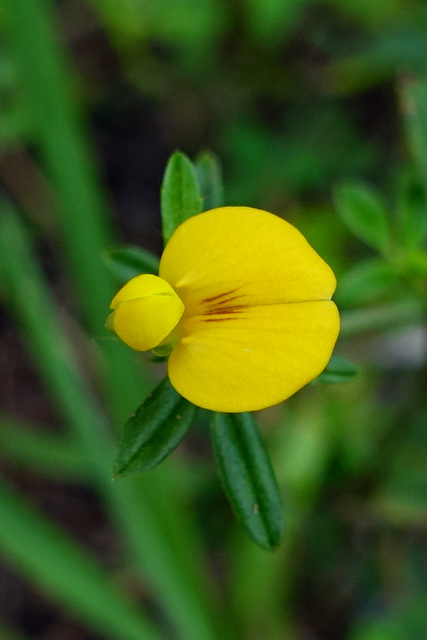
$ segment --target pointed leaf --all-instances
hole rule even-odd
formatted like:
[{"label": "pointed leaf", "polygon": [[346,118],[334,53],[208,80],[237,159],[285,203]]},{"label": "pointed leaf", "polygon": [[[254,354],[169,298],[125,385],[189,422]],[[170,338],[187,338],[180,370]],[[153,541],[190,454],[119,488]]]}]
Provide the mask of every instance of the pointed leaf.
[{"label": "pointed leaf", "polygon": [[20,422],[5,416],[0,416],[0,444],[1,456],[6,458],[14,464],[36,473],[63,479],[80,482],[84,478],[90,476],[86,459],[77,443],[71,438],[42,428],[38,425],[24,425]]},{"label": "pointed leaf", "polygon": [[408,147],[423,183],[425,189],[427,190],[427,79],[412,79],[404,76],[400,84],[401,111],[405,128]]},{"label": "pointed leaf", "polygon": [[362,241],[373,248],[383,253],[387,251],[389,240],[389,234],[387,214],[382,203],[376,194],[363,185],[355,184],[346,184],[340,186],[335,189],[335,203],[338,214],[344,223],[353,234]]},{"label": "pointed leaf", "polygon": [[218,207],[223,206],[223,198],[224,192],[221,168],[218,158],[213,154],[209,152],[202,152],[197,158],[195,162],[196,174],[200,192],[203,200],[203,210],[206,211]]},{"label": "pointed leaf", "polygon": [[145,616],[140,607],[133,603],[117,588],[112,577],[103,568],[101,563],[46,516],[22,499],[20,495],[0,482],[0,550],[1,556],[42,592],[93,630],[98,637],[125,640],[160,640],[159,634]]},{"label": "pointed leaf", "polygon": [[358,373],[358,367],[343,357],[334,354],[323,372],[315,379],[315,383],[337,384],[351,381]]},{"label": "pointed leaf", "polygon": [[410,250],[421,246],[427,234],[427,207],[426,194],[418,178],[413,171],[406,171],[402,176],[398,185],[397,201],[398,203],[397,215],[398,231],[398,241],[400,246],[406,250]]},{"label": "pointed leaf", "polygon": [[179,225],[187,219],[201,212],[202,210],[202,201],[199,190],[194,167],[190,160],[182,152],[175,152],[170,158],[167,164],[163,180],[161,191],[161,206],[163,237],[165,244]]},{"label": "pointed leaf", "polygon": [[165,378],[147,398],[125,425],[122,438],[116,458],[114,468],[114,476],[151,470],[160,463],[180,442],[185,435],[194,419],[197,408],[179,395],[170,384],[169,379]]},{"label": "pointed leaf", "polygon": [[355,263],[339,280],[335,300],[339,306],[344,305],[348,307],[353,307],[379,300],[385,297],[392,291],[397,279],[397,273],[395,268],[391,264],[379,259],[375,258]]},{"label": "pointed leaf", "polygon": [[142,274],[158,274],[159,260],[157,256],[150,252],[141,248],[132,246],[126,246],[111,250],[104,255],[104,261],[108,269],[112,275],[120,284],[125,283],[135,276]]},{"label": "pointed leaf", "polygon": [[253,540],[266,549],[271,549],[278,545],[283,532],[282,501],[271,464],[253,416],[249,413],[231,414],[215,413],[211,425],[213,445],[220,477],[225,491],[237,516]]}]

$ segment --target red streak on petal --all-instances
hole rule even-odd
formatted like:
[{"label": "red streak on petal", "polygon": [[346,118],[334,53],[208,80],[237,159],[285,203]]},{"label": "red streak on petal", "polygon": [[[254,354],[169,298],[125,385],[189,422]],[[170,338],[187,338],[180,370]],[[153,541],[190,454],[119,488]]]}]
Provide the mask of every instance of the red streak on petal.
[{"label": "red streak on petal", "polygon": [[222,293],[212,297],[204,299],[201,303],[205,303],[205,307],[202,311],[202,315],[205,322],[214,322],[228,320],[232,319],[234,314],[238,314],[247,308],[247,305],[241,304],[229,304],[236,300],[243,297],[242,295],[231,295],[237,291],[237,289]]},{"label": "red streak on petal", "polygon": [[218,316],[214,317],[204,318],[204,321],[207,322],[218,322],[222,321],[231,320],[233,319],[233,316],[230,317],[226,316]]},{"label": "red streak on petal", "polygon": [[238,290],[231,290],[226,292],[225,292],[212,297],[203,299],[202,302],[209,303],[216,300],[220,300],[219,299],[234,293]]},{"label": "red streak on petal", "polygon": [[247,308],[247,306],[245,305],[236,305],[232,306],[226,307],[221,307],[211,308],[206,310],[203,315],[213,315],[231,313],[238,313]]}]

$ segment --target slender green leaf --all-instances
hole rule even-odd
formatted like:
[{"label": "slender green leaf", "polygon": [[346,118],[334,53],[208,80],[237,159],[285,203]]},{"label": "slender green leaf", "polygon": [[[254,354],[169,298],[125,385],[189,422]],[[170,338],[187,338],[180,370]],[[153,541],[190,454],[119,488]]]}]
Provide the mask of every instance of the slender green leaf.
[{"label": "slender green leaf", "polygon": [[124,597],[93,558],[56,526],[31,507],[24,504],[20,497],[0,483],[0,549],[9,562],[13,562],[27,578],[42,586],[52,599],[74,614],[79,616],[104,637],[114,640],[160,640],[160,636],[143,617],[138,608]]},{"label": "slender green leaf", "polygon": [[338,213],[343,222],[354,235],[366,244],[379,251],[384,253],[387,251],[389,242],[389,233],[387,215],[385,208],[376,194],[365,186],[357,184],[343,184],[336,188],[334,193],[335,205]]},{"label": "slender green leaf", "polygon": [[119,284],[125,283],[132,278],[145,273],[158,275],[159,261],[158,257],[148,251],[138,247],[130,246],[113,249],[104,255],[104,261],[108,269]]},{"label": "slender green leaf", "polygon": [[405,127],[407,143],[411,154],[422,181],[425,190],[427,191],[427,78],[411,79],[405,77],[401,83],[400,88],[401,110]]},{"label": "slender green leaf", "polygon": [[253,416],[247,413],[235,414],[227,414],[215,413],[212,422],[212,440],[220,477],[225,491],[237,516],[255,542],[267,549],[271,549],[279,544],[283,531],[282,503],[281,498],[270,460],[263,443]]},{"label": "slender green leaf", "polygon": [[[58,229],[61,233],[61,247],[64,251],[70,282],[77,292],[81,311],[92,334],[97,337],[103,335],[106,311],[115,291],[101,258],[105,250],[114,244],[110,226],[108,202],[100,186],[95,162],[82,117],[83,113],[72,75],[70,60],[58,34],[57,5],[53,0],[5,0],[4,4],[9,32],[7,40],[16,66],[21,89],[31,114],[39,155],[57,202]],[[107,365],[100,370],[104,375],[105,394],[119,424],[138,401],[144,384],[149,388],[148,380],[144,381],[131,353],[116,341],[106,340],[102,343],[102,351]]]},{"label": "slender green leaf", "polygon": [[172,234],[179,225],[186,220],[202,211],[202,200],[200,195],[194,167],[190,160],[182,152],[175,152],[170,158],[167,164],[163,180],[161,191],[161,206],[163,237],[166,244]]},{"label": "slender green leaf", "polygon": [[64,49],[60,47],[56,32],[54,4],[51,0],[37,0],[29,3],[24,0],[6,0],[5,4],[10,30],[10,45],[16,64],[19,81],[34,120],[34,132],[41,154],[59,201],[58,212],[61,222],[60,227],[72,274],[84,306],[84,312],[93,331],[97,334],[103,325],[103,308],[110,298],[111,284],[105,276],[105,271],[99,259],[100,251],[111,245],[111,232],[108,215],[108,206],[97,179],[91,148],[82,125],[76,93],[70,81],[70,66]]},{"label": "slender green leaf", "polygon": [[76,480],[80,482],[84,478],[88,477],[89,472],[85,457],[82,453],[78,444],[73,438],[39,428],[38,425],[25,426],[9,418],[0,417],[0,448],[1,456],[6,458],[14,464],[37,473],[67,480]]},{"label": "slender green leaf", "polygon": [[412,326],[424,321],[424,314],[423,305],[419,300],[409,298],[396,302],[367,307],[344,312],[341,315],[341,336],[351,336],[366,332],[391,330],[407,326]]},{"label": "slender green leaf", "polygon": [[418,176],[415,176],[413,171],[406,171],[402,176],[399,182],[398,188],[397,199],[398,205],[397,212],[398,234],[396,239],[400,247],[407,250],[415,249],[421,246],[427,234],[427,204],[426,193],[421,184]]},{"label": "slender green leaf", "polygon": [[336,298],[337,304],[349,307],[354,307],[376,301],[390,294],[396,284],[398,275],[395,268],[390,264],[382,260],[374,258],[357,263],[339,278]]},{"label": "slender green leaf", "polygon": [[[46,283],[41,272],[22,223],[11,205],[0,201],[0,278],[2,294],[20,320],[20,327],[28,348],[33,355],[43,380],[50,390],[65,420],[72,428],[86,462],[88,470],[96,488],[109,508],[112,518],[121,525],[125,544],[129,545],[133,562],[144,578],[155,587],[160,603],[173,621],[179,637],[188,640],[214,640],[216,634],[210,619],[206,584],[195,581],[194,558],[199,558],[196,529],[191,514],[174,509],[174,526],[165,531],[165,516],[158,508],[157,494],[167,490],[169,500],[173,503],[179,499],[182,488],[178,489],[170,477],[174,469],[158,469],[155,486],[148,474],[113,483],[109,480],[113,455],[111,443],[108,437],[109,425],[90,391],[88,383],[81,377],[64,334]],[[112,379],[123,376],[123,371],[118,369]],[[132,368],[125,378],[132,374]]]},{"label": "slender green leaf", "polygon": [[63,416],[66,423],[75,427],[82,454],[85,458],[91,472],[103,486],[108,465],[109,441],[104,436],[107,421],[97,407],[90,387],[80,372],[68,340],[62,330],[56,309],[35,255],[32,251],[27,231],[17,213],[9,202],[0,200],[0,282],[5,301],[13,313],[19,318],[20,327],[35,362],[39,364],[43,379]]},{"label": "slender green leaf", "polygon": [[337,384],[351,381],[357,374],[358,370],[357,366],[340,356],[333,354],[328,364],[323,372],[313,381],[316,382],[331,384]]},{"label": "slender green leaf", "polygon": [[196,175],[200,191],[203,201],[203,210],[206,211],[218,207],[223,206],[224,192],[221,167],[218,158],[210,152],[202,152],[196,159],[195,163]]},{"label": "slender green leaf", "polygon": [[114,475],[151,470],[160,463],[178,445],[189,429],[195,416],[196,407],[180,396],[174,389],[166,377],[148,397],[126,424],[114,466]]}]

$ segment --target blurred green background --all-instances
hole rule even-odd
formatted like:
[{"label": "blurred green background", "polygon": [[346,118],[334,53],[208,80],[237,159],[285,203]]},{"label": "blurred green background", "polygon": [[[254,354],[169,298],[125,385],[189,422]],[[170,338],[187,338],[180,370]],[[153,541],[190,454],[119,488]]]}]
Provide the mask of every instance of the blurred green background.
[{"label": "blurred green background", "polygon": [[[427,5],[421,0],[68,0],[4,0],[0,5],[0,322],[1,407],[0,422],[0,637],[5,640],[160,640],[420,640],[427,637],[427,408],[426,404],[427,154]],[[257,415],[283,495],[286,530],[282,544],[273,554],[257,548],[234,519],[217,478],[204,415],[175,454],[152,473],[111,482],[113,451],[122,424],[164,372],[162,368],[111,339],[103,327],[111,297],[122,281],[111,263],[111,250],[126,243],[161,253],[159,191],[167,158],[177,147],[193,158],[207,148],[223,163],[224,203],[260,207],[282,216],[297,226],[336,272],[339,282],[336,300],[342,312],[342,335],[336,351],[360,365],[359,377],[345,385],[311,385],[285,403]]]}]

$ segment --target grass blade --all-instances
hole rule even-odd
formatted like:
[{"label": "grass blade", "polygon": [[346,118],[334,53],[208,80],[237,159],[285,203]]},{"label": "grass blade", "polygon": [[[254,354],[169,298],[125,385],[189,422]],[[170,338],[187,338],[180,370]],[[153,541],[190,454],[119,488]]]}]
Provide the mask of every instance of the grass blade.
[{"label": "grass blade", "polygon": [[423,78],[415,79],[405,77],[402,80],[400,86],[401,110],[405,127],[407,143],[416,167],[422,180],[424,188],[427,192],[427,79]]},{"label": "grass blade", "polygon": [[58,528],[31,507],[25,506],[20,497],[0,483],[0,547],[9,560],[30,580],[43,587],[52,599],[71,612],[80,616],[87,624],[107,638],[129,640],[160,640],[160,636],[143,617],[136,607],[114,588],[108,577],[89,554],[85,552]]},{"label": "grass blade", "polygon": [[[71,283],[76,289],[87,325],[94,337],[107,336],[104,325],[109,305],[115,291],[102,259],[105,250],[113,245],[107,203],[96,177],[97,173],[90,145],[86,135],[73,84],[70,80],[70,65],[64,51],[60,46],[56,34],[54,3],[49,0],[6,0],[5,7],[8,17],[9,39],[24,94],[34,122],[34,133],[44,166],[49,176],[58,204],[59,227]],[[105,394],[119,424],[140,400],[141,392],[148,391],[149,383],[141,379],[141,372],[137,372],[130,353],[119,342],[102,341],[102,351],[109,365],[103,369],[107,390]]]},{"label": "grass blade", "polygon": [[112,442],[108,440],[106,419],[99,411],[87,384],[82,379],[72,357],[69,346],[62,332],[45,282],[30,247],[28,238],[20,220],[10,205],[0,202],[0,280],[6,299],[19,318],[22,330],[28,346],[39,366],[43,379],[52,393],[62,414],[73,430],[85,458],[90,475],[114,518],[125,533],[134,561],[156,587],[161,602],[173,620],[180,635],[187,640],[214,640],[216,635],[211,626],[204,591],[206,584],[194,575],[199,551],[194,541],[197,537],[189,513],[174,511],[174,525],[164,532],[164,517],[159,508],[158,493],[167,495],[170,502],[178,501],[176,484],[166,474],[157,474],[155,484],[149,477],[143,482],[124,481],[112,483],[110,479],[113,456]]},{"label": "grass blade", "polygon": [[30,470],[36,473],[58,479],[70,481],[81,481],[88,478],[88,469],[79,446],[73,439],[57,433],[52,433],[45,429],[40,431],[36,425],[30,426],[19,423],[12,419],[5,417],[0,417],[0,446],[1,456],[19,467]]}]

